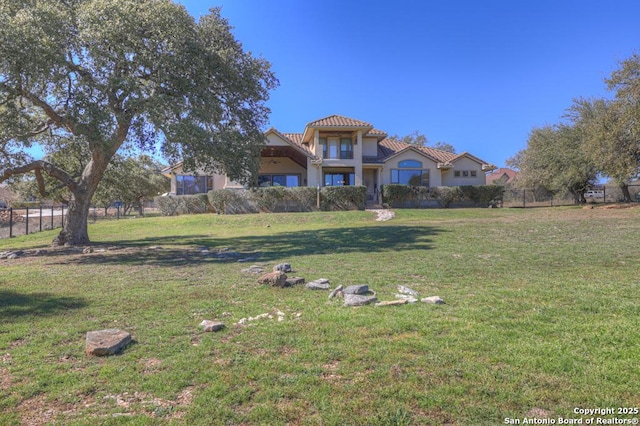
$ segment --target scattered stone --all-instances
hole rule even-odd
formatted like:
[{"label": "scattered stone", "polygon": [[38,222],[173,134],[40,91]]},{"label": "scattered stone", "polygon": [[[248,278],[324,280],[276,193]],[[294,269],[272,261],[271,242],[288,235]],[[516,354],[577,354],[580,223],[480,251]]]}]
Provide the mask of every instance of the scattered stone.
[{"label": "scattered stone", "polygon": [[432,296],[430,297],[429,297],[421,299],[421,302],[431,304],[445,304],[444,300],[442,299],[438,296]]},{"label": "scattered stone", "polygon": [[372,295],[352,294],[344,293],[344,306],[361,306],[374,303],[378,300],[374,291]]},{"label": "scattered stone", "polygon": [[410,288],[400,285],[398,285],[397,288],[398,292],[399,292],[402,294],[418,297],[418,292]]},{"label": "scattered stone", "polygon": [[200,324],[200,326],[204,328],[202,329],[206,332],[216,332],[221,330],[225,327],[224,323],[217,321],[203,320]]},{"label": "scattered stone", "polygon": [[340,285],[333,290],[332,290],[328,297],[329,299],[337,297],[338,295],[342,295],[343,287],[343,285]]},{"label": "scattered stone", "polygon": [[365,294],[369,292],[369,288],[368,285],[353,285],[346,287],[343,291],[344,294],[354,294],[361,295]]},{"label": "scattered stone", "polygon": [[15,259],[21,256],[24,252],[20,250],[16,251],[8,251],[0,253],[0,259]]},{"label": "scattered stone", "polygon": [[85,351],[87,355],[102,356],[113,355],[117,353],[132,341],[130,333],[117,329],[104,329],[106,330],[91,331],[86,334],[86,346]]},{"label": "scattered stone", "polygon": [[151,246],[147,247],[147,250],[161,250],[164,248],[161,246]]},{"label": "scattered stone", "polygon": [[395,297],[400,300],[405,300],[409,303],[415,303],[419,300],[418,299],[410,295],[402,294],[396,294]]},{"label": "scattered stone", "polygon": [[288,263],[282,263],[275,265],[273,269],[274,272],[279,271],[286,272],[284,273],[292,272],[291,265]]},{"label": "scattered stone", "polygon": [[389,301],[384,301],[376,303],[375,304],[376,307],[391,306],[399,305],[403,305],[408,303],[408,300],[393,300]]},{"label": "scattered stone", "polygon": [[328,279],[324,278],[321,278],[310,282],[305,285],[306,288],[313,290],[329,290],[330,288],[330,283]]},{"label": "scattered stone", "polygon": [[300,277],[291,277],[293,278],[289,278],[286,280],[287,286],[293,286],[306,283],[305,282],[305,279]]},{"label": "scattered stone", "polygon": [[258,274],[262,274],[264,273],[264,269],[261,266],[257,265],[253,265],[248,268],[242,269],[241,272],[246,273]]},{"label": "scattered stone", "polygon": [[257,258],[253,257],[249,257],[245,258],[242,258],[238,259],[239,264],[240,263],[244,263],[253,262],[257,260]]},{"label": "scattered stone", "polygon": [[270,285],[274,287],[284,287],[288,284],[286,283],[287,275],[280,271],[269,273],[264,275],[258,279],[258,283],[262,284],[266,284]]},{"label": "scattered stone", "polygon": [[376,221],[386,221],[390,220],[395,217],[395,212],[392,211],[388,209],[369,209],[366,211],[370,211],[375,213],[377,217],[376,216]]},{"label": "scattered stone", "polygon": [[278,322],[280,322],[284,321],[285,317],[285,314],[283,312],[279,311],[277,311],[276,314]]},{"label": "scattered stone", "polygon": [[83,249],[83,254],[89,254],[94,252],[92,251],[94,251],[92,247],[88,246]]}]

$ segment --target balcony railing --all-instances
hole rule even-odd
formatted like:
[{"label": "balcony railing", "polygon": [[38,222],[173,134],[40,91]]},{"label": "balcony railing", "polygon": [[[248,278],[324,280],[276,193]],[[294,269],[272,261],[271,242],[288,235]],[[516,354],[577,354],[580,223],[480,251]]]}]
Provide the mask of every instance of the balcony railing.
[{"label": "balcony railing", "polygon": [[353,151],[340,151],[339,156],[340,157],[333,157],[329,155],[326,151],[323,155],[323,159],[353,159]]}]

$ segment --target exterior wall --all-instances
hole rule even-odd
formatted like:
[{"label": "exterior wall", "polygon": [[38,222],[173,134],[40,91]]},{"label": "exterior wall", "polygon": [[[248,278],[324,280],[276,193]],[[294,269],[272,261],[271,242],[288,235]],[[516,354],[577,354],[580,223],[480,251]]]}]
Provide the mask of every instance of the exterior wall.
[{"label": "exterior wall", "polygon": [[[453,168],[443,173],[442,184],[444,186],[454,186],[477,185],[486,185],[486,178],[484,173],[482,170],[482,165],[472,159],[465,157],[463,157],[455,161]],[[476,177],[471,177],[471,171],[476,171]],[[461,172],[459,177],[454,176],[456,171]],[[463,176],[463,172],[468,171],[469,176]]]},{"label": "exterior wall", "polygon": [[272,133],[267,136],[267,146],[290,146],[289,144],[276,135]]},{"label": "exterior wall", "polygon": [[300,186],[307,186],[308,179],[306,170],[288,157],[263,157],[261,161],[261,166],[258,174],[295,174],[300,175]]},{"label": "exterior wall", "polygon": [[170,176],[170,183],[171,181],[170,192],[176,195],[177,191],[177,175],[190,175],[209,176],[213,176],[213,181],[214,189],[220,189],[224,188],[227,183],[227,179],[225,175],[217,174],[213,174],[207,173],[203,171],[199,171],[196,173],[185,173],[181,165],[171,171]]},{"label": "exterior wall", "polygon": [[363,145],[362,154],[363,156],[372,157],[377,157],[377,148],[378,144],[376,138],[363,138]]},{"label": "exterior wall", "polygon": [[398,169],[398,163],[405,160],[416,160],[422,162],[422,169],[429,169],[429,179],[430,187],[438,186],[442,186],[440,170],[437,167],[436,162],[413,151],[407,151],[397,156],[386,162],[382,171],[381,180],[382,184],[391,184],[391,169]]}]

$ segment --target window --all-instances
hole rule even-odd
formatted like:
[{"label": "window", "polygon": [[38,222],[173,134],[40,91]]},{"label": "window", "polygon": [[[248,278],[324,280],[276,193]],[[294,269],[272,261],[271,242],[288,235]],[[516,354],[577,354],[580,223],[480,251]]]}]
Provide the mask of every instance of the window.
[{"label": "window", "polygon": [[391,183],[396,184],[418,186],[429,186],[429,170],[415,169],[414,170],[408,169],[391,169]]},{"label": "window", "polygon": [[273,174],[259,175],[258,180],[258,187],[269,187],[274,186],[293,187],[300,186],[300,175],[294,174]]},{"label": "window", "polygon": [[398,166],[400,168],[408,168],[421,169],[422,167],[422,163],[416,160],[406,160],[398,162]]},{"label": "window", "polygon": [[176,175],[176,195],[185,195],[202,193],[206,193],[213,189],[213,176]]},{"label": "window", "polygon": [[322,157],[325,159],[353,159],[353,144],[351,138],[343,138],[339,139],[335,138],[330,138],[328,141],[327,138],[320,138],[319,142],[322,147]]},{"label": "window", "polygon": [[355,173],[326,173],[324,176],[324,186],[351,186],[355,184]]},{"label": "window", "polygon": [[473,178],[477,177],[477,170],[465,170],[459,171],[461,170],[458,170],[454,171],[454,177],[458,178],[461,177],[473,177]]},{"label": "window", "polygon": [[348,138],[342,138],[340,141],[340,159],[353,159],[352,140]]},{"label": "window", "polygon": [[416,160],[403,160],[398,163],[398,169],[391,169],[391,183],[396,184],[418,186],[429,186],[429,169],[422,169],[423,166],[421,162]]}]

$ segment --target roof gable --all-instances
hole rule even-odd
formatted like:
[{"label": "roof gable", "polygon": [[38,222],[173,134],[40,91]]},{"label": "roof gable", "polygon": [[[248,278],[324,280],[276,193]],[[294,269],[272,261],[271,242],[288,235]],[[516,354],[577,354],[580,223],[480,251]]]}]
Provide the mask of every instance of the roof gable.
[{"label": "roof gable", "polygon": [[359,120],[339,115],[333,115],[308,123],[305,127],[318,128],[324,127],[337,128],[345,128],[343,127],[351,128],[356,127],[369,128],[373,129],[373,126],[369,123]]}]

